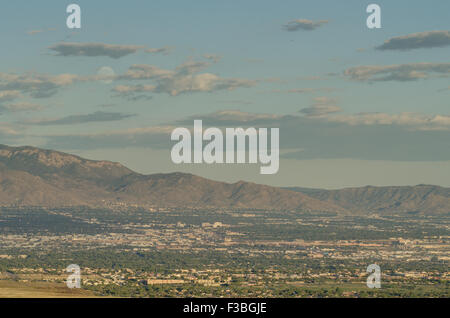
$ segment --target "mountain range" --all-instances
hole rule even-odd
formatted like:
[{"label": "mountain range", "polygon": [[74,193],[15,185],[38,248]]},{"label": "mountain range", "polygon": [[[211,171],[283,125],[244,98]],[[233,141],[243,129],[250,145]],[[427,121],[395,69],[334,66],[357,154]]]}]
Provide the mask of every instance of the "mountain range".
[{"label": "mountain range", "polygon": [[241,181],[234,183],[218,182],[190,174],[177,172],[173,173],[144,175],[133,171],[118,163],[107,161],[90,160],[66,153],[27,146],[15,147],[0,145],[0,206],[44,206],[48,207],[81,206],[99,207],[114,204],[184,208],[182,207],[214,208],[257,209],[329,212],[342,213],[397,213],[445,214],[450,212],[450,189],[437,186],[425,185],[397,187],[368,187],[331,190],[300,188],[281,188]]}]

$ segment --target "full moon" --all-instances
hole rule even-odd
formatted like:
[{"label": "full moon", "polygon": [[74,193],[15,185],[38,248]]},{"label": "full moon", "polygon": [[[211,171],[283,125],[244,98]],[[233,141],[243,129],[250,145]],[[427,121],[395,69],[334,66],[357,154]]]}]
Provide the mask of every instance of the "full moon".
[{"label": "full moon", "polygon": [[112,83],[112,78],[113,78],[115,74],[114,70],[110,67],[108,66],[104,66],[100,68],[99,68],[97,72],[97,75],[106,78],[101,80],[100,81],[106,84],[108,84]]}]

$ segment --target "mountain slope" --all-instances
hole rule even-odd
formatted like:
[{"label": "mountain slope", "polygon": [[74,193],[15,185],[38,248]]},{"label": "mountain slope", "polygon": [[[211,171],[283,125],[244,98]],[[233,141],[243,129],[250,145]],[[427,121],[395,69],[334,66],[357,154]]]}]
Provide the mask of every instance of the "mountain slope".
[{"label": "mountain slope", "polygon": [[227,208],[280,209],[311,211],[343,212],[344,209],[332,203],[324,202],[301,193],[252,183],[240,182],[232,184],[210,180],[189,174],[179,173],[147,175],[138,174],[119,164],[108,161],[95,161],[60,152],[32,147],[12,147],[0,145],[0,205],[50,206],[54,207],[80,205],[99,206],[111,203],[136,204],[166,207],[204,207]]},{"label": "mountain slope", "polygon": [[450,189],[437,186],[427,185],[396,187],[368,187],[331,190],[300,188],[280,188],[240,181],[233,184],[206,179],[191,174],[179,173],[145,175],[137,173],[118,163],[89,160],[66,153],[32,147],[12,147],[0,145],[0,206],[18,205],[23,206],[48,206],[53,207],[86,205],[91,206],[106,206],[117,203],[164,207],[234,208],[251,209],[314,211],[344,213],[401,213],[446,214],[450,213]]},{"label": "mountain slope", "polygon": [[124,194],[129,196],[134,194],[138,196],[141,202],[151,202],[158,205],[179,206],[201,206],[247,208],[288,209],[300,209],[306,211],[326,211],[341,212],[345,210],[338,206],[312,198],[304,194],[278,188],[241,181],[232,184],[210,180],[189,174],[181,173],[173,173],[171,174],[158,174],[138,177],[134,176],[126,176],[121,184],[112,190],[117,194]]},{"label": "mountain slope", "polygon": [[57,176],[74,178],[93,181],[99,184],[106,184],[128,174],[134,174],[134,172],[118,163],[107,161],[97,161],[84,159],[80,157],[56,151],[41,149],[27,146],[23,147],[11,147],[0,144],[0,161],[7,169],[25,171],[31,174],[47,179]]},{"label": "mountain slope", "polygon": [[401,212],[435,214],[444,214],[450,212],[450,189],[442,187],[430,185],[418,185],[416,186],[395,186],[379,187],[369,186],[358,188],[349,188],[337,190],[325,190],[298,188],[286,188],[291,190],[306,194],[319,200],[335,204],[340,206],[345,209],[356,212],[375,212],[379,213],[392,212]]}]

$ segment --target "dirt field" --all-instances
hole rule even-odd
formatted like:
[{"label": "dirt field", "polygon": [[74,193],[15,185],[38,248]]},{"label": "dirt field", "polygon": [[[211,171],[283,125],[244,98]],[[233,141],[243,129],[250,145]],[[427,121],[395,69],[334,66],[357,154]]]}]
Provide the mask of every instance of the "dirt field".
[{"label": "dirt field", "polygon": [[71,298],[96,297],[91,292],[80,289],[69,289],[63,284],[59,284],[39,282],[27,283],[8,280],[0,280],[0,298]]}]

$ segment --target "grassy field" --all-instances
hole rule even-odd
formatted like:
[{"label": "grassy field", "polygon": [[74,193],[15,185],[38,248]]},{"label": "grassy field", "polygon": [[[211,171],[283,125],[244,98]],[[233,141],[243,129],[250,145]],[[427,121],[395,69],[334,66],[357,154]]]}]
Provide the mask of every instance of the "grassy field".
[{"label": "grassy field", "polygon": [[309,290],[315,295],[334,297],[405,297],[409,298],[424,297],[440,297],[449,298],[449,290],[447,286],[443,284],[442,285],[420,284],[409,282],[396,282],[382,283],[382,287],[379,289],[368,289],[365,283],[352,283],[347,283],[340,284],[332,283],[308,284],[297,284],[293,283],[288,285],[299,287],[305,290]]},{"label": "grassy field", "polygon": [[75,298],[96,297],[91,292],[81,289],[69,289],[64,284],[60,284],[40,282],[36,282],[28,283],[9,280],[0,280],[0,298]]}]

